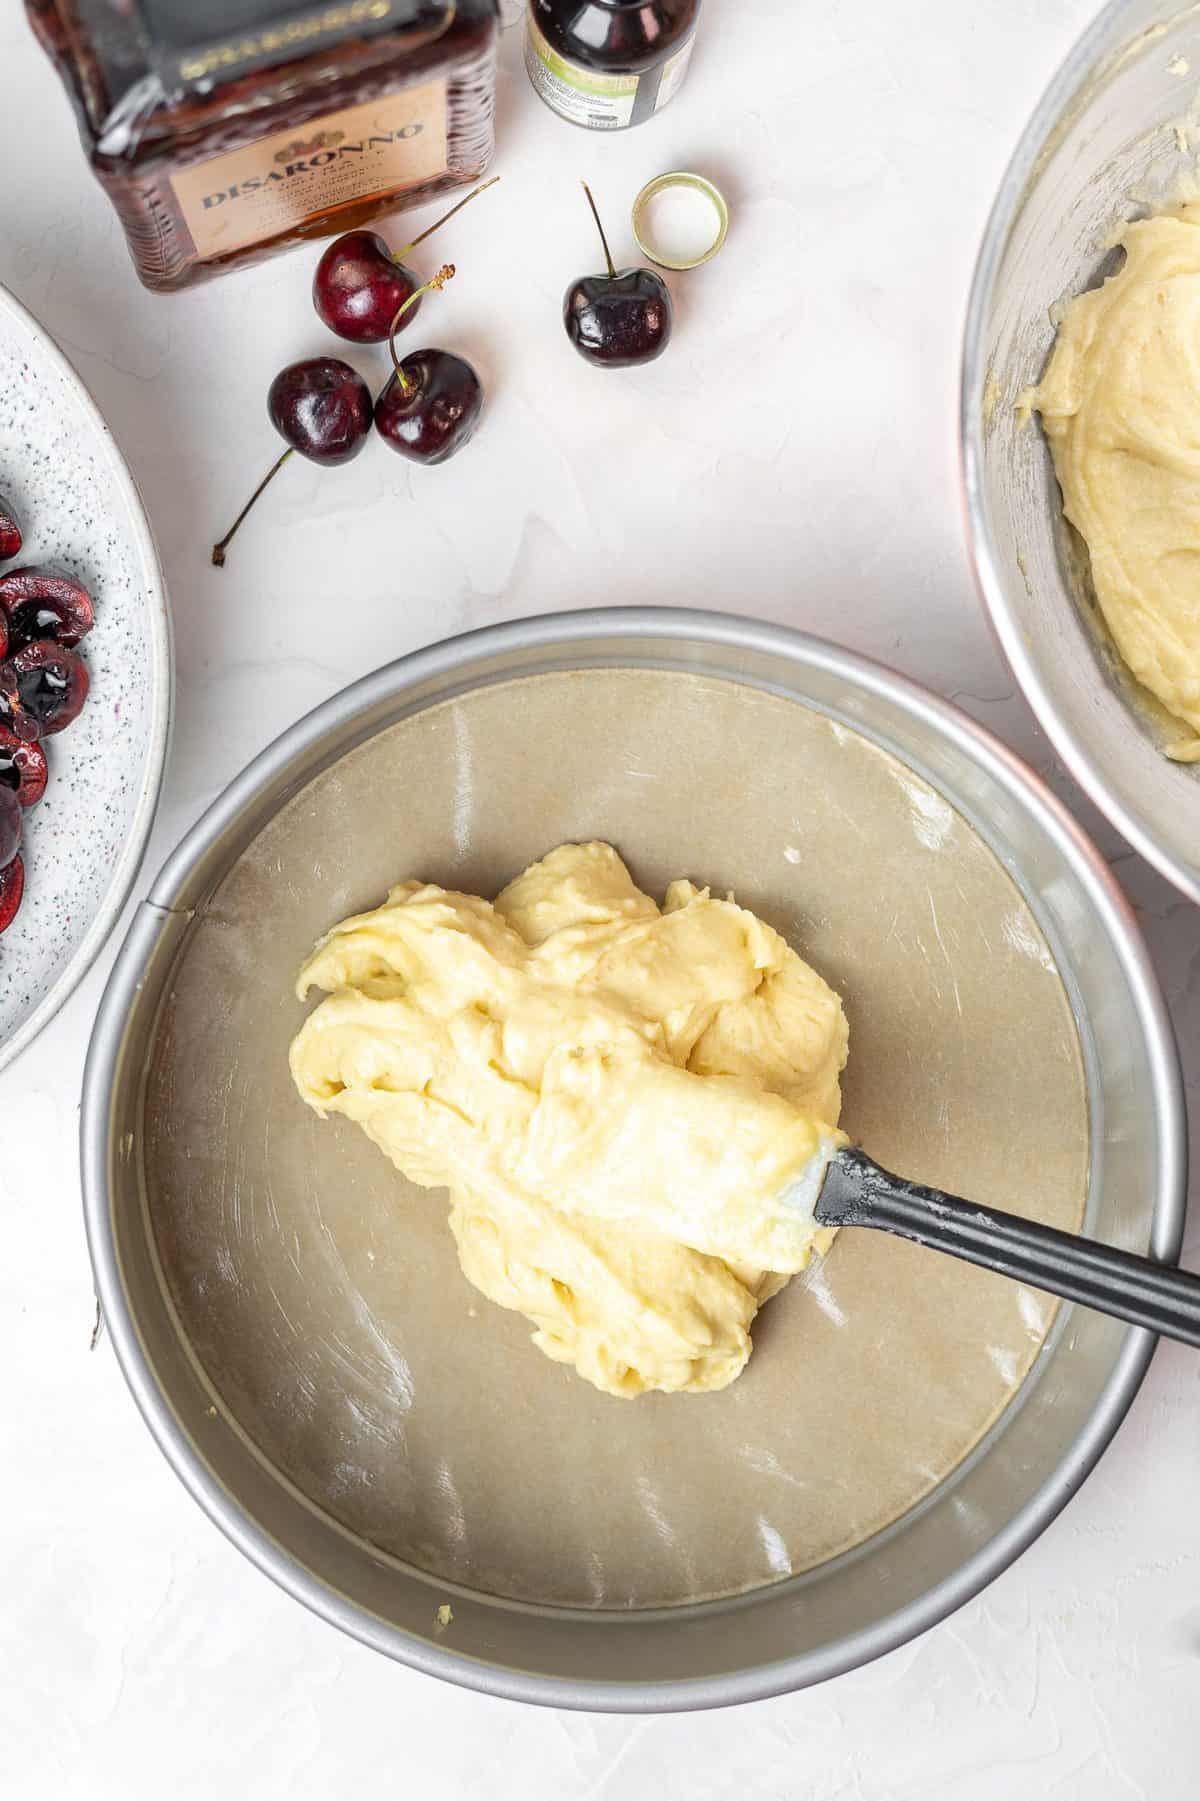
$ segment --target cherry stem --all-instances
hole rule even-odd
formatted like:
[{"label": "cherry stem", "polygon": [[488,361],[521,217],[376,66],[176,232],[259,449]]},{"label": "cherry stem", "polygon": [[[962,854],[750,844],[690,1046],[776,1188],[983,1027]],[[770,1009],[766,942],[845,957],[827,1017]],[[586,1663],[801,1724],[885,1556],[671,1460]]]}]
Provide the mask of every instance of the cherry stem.
[{"label": "cherry stem", "polygon": [[602,243],[607,264],[609,278],[616,279],[616,272],[608,243],[592,193],[587,183],[583,181],[582,185],[594,218]]},{"label": "cherry stem", "polygon": [[500,180],[500,176],[494,176],[476,188],[408,244],[392,254],[392,260],[398,264],[413,250],[425,241],[475,198]]},{"label": "cherry stem", "polygon": [[217,567],[223,567],[225,562],[225,552],[240,526],[263,492],[294,452],[294,447],[289,447],[284,451],[259,484],[225,536],[212,547],[212,564]]},{"label": "cherry stem", "polygon": [[416,302],[419,298],[428,292],[441,289],[456,273],[455,265],[445,263],[429,281],[409,295],[397,310],[392,320],[389,332],[389,351],[396,378],[402,392],[407,393],[411,385],[404,373],[396,350],[395,339],[403,316]]}]

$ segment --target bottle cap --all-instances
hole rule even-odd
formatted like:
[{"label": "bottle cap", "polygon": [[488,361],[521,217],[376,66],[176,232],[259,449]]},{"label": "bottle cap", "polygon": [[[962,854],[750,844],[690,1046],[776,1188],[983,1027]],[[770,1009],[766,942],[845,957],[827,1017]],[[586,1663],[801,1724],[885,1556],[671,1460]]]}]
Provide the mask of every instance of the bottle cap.
[{"label": "bottle cap", "polygon": [[673,171],[659,175],[644,186],[632,206],[633,233],[643,256],[660,267],[680,271],[696,268],[714,257],[725,242],[729,221],[727,202],[718,188],[703,176],[687,171]]}]

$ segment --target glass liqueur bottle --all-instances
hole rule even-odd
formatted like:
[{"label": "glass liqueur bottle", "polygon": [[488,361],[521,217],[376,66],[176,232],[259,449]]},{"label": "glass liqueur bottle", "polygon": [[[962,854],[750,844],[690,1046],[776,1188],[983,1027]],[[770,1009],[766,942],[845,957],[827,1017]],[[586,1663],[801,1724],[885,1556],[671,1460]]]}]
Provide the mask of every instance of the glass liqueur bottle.
[{"label": "glass liqueur bottle", "polygon": [[284,0],[26,0],[27,13],[71,96],[92,166],[121,220],[139,276],[153,290],[177,289],[306,239],[352,229],[381,214],[426,202],[449,187],[476,179],[493,153],[497,0],[344,0],[308,7]]}]

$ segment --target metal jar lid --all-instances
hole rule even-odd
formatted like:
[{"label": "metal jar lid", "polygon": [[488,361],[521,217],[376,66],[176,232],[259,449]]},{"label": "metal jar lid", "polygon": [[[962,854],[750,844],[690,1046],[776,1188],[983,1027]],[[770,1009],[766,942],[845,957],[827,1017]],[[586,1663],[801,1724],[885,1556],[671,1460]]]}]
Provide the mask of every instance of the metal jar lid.
[{"label": "metal jar lid", "polygon": [[[632,211],[633,232],[641,253],[657,266],[678,271],[699,267],[716,255],[724,243],[728,231],[729,217],[726,200],[718,188],[705,177],[690,171],[673,171],[661,174],[646,184],[635,199]],[[681,255],[675,246],[667,246],[656,241],[648,216],[650,204],[658,195],[673,190],[689,190],[702,195],[712,212],[712,236],[706,243],[702,243],[696,254]]]}]

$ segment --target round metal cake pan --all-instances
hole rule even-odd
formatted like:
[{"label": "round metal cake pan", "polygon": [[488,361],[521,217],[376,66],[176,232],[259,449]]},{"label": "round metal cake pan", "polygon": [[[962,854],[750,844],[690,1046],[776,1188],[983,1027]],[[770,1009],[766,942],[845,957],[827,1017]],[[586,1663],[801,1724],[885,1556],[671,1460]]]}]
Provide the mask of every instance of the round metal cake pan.
[{"label": "round metal cake pan", "polygon": [[[427,1673],[506,1698],[594,1710],[649,1711],[733,1704],[819,1682],[907,1642],[976,1594],[1045,1528],[1091,1470],[1121,1422],[1152,1356],[1153,1338],[1082,1310],[1063,1310],[1019,1394],[965,1459],[922,1503],[842,1557],[735,1597],[653,1609],[541,1605],[456,1586],[386,1555],[311,1504],[223,1414],[179,1319],[156,1250],[147,1185],[144,1107],[157,1030],[193,926],[245,850],[324,773],[387,730],[453,698],[562,671],[669,671],[784,699],[877,746],[935,788],[991,848],[1037,920],[1068,997],[1086,1073],[1090,1148],[1086,1230],[1169,1261],[1179,1254],[1187,1181],[1181,1078],[1169,1020],[1134,918],[1103,861],[1055,798],[1019,760],[965,715],[889,670],[826,643],[763,624],[690,611],[627,609],[524,620],[442,643],[379,671],[315,710],[261,755],[209,810],[169,859],[130,929],[102,1003],[87,1064],[81,1129],[86,1222],[100,1303],[124,1374],[157,1442],[192,1495],[248,1557],[297,1599],[360,1641]],[[803,783],[804,769],[770,770],[774,783]],[[438,1624],[438,1607],[452,1602],[453,1629]]]}]

